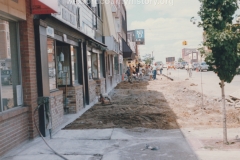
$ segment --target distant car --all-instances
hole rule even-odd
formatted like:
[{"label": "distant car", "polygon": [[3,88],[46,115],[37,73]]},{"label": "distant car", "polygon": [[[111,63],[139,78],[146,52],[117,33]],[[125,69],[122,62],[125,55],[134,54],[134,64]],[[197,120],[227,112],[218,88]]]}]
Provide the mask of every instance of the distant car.
[{"label": "distant car", "polygon": [[199,71],[205,71],[203,70],[208,71],[209,69],[209,65],[206,64],[206,62],[202,62],[201,64],[200,62],[199,68],[198,66]]},{"label": "distant car", "polygon": [[2,70],[1,73],[1,81],[2,85],[11,85],[12,83],[12,71],[10,70]]},{"label": "distant car", "polygon": [[199,63],[194,63],[193,66],[193,70],[197,70],[195,69],[199,68],[200,63],[199,65]]},{"label": "distant car", "polygon": [[179,69],[181,65],[180,64],[182,63],[177,62],[179,63],[175,63],[175,68]]},{"label": "distant car", "polygon": [[186,62],[181,62],[181,69],[185,69],[185,65],[189,64]]}]

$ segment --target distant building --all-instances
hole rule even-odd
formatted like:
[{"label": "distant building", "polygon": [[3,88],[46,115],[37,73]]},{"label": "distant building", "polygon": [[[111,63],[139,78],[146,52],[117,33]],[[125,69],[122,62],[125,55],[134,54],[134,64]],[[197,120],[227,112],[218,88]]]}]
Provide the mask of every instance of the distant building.
[{"label": "distant building", "polygon": [[201,62],[202,60],[201,61],[201,56],[199,52],[196,48],[185,48],[183,49],[182,50],[182,57],[183,61],[190,62]]},{"label": "distant building", "polygon": [[173,64],[175,61],[175,57],[167,57],[166,60],[166,64]]}]

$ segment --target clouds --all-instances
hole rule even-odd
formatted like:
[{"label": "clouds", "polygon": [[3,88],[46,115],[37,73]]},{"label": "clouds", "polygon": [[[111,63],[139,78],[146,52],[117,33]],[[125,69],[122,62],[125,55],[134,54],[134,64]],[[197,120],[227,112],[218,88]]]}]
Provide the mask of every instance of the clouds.
[{"label": "clouds", "polygon": [[[145,46],[140,46],[139,50],[141,55],[150,54],[154,50],[154,55],[156,60],[160,60],[165,61],[165,58],[169,56],[174,56],[179,57],[182,51],[182,41],[185,40],[188,42],[188,48],[196,48],[202,41],[202,29],[190,23],[190,18],[196,15],[200,7],[198,0],[174,0],[173,5],[156,5],[152,4],[148,5],[142,5],[142,7],[134,7],[134,9],[128,10],[128,16],[130,13],[130,17],[128,21],[129,26],[128,29],[145,29]],[[135,17],[138,20],[134,20]]]}]

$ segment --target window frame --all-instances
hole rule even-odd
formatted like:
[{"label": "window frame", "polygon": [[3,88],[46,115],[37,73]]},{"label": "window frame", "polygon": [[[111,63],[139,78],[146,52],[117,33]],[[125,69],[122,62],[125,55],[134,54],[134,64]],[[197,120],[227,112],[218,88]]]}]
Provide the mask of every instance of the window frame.
[{"label": "window frame", "polygon": [[[22,104],[18,105],[17,89],[14,91],[13,85],[11,89],[13,90],[13,104],[12,108],[4,110],[3,104],[3,100],[2,95],[3,97],[2,91],[1,72],[0,70],[0,115],[11,110],[22,107],[24,105],[23,96],[22,76],[22,70],[21,59],[20,40],[20,36],[19,23],[16,21],[11,21],[3,19],[0,19],[1,20],[5,21],[5,23],[0,23],[0,24],[4,24],[8,23],[8,28],[7,35],[6,39],[9,41],[9,45],[7,51],[7,53],[9,48],[10,52],[11,53],[14,46],[17,62],[17,70],[16,70],[18,78],[18,81],[15,87],[20,86],[21,98],[20,96],[21,103]],[[10,38],[13,36],[11,35],[12,31],[15,36],[14,38]],[[11,66],[12,64],[12,56],[13,54],[10,54],[11,58]],[[11,73],[13,73],[12,71]],[[14,41],[16,42],[13,42]]]}]

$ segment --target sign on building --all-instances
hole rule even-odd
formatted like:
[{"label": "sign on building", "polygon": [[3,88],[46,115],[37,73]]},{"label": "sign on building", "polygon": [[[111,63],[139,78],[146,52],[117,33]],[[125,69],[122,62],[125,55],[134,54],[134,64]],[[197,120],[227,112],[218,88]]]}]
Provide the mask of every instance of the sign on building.
[{"label": "sign on building", "polygon": [[47,35],[53,37],[54,39],[54,29],[48,26],[46,32],[47,30]]},{"label": "sign on building", "polygon": [[167,57],[166,60],[167,64],[169,62],[174,62],[175,61],[175,57]]},{"label": "sign on building", "polygon": [[138,29],[140,30],[135,30],[134,33],[134,38],[135,42],[139,45],[144,45],[145,43],[145,34],[144,29]]}]

